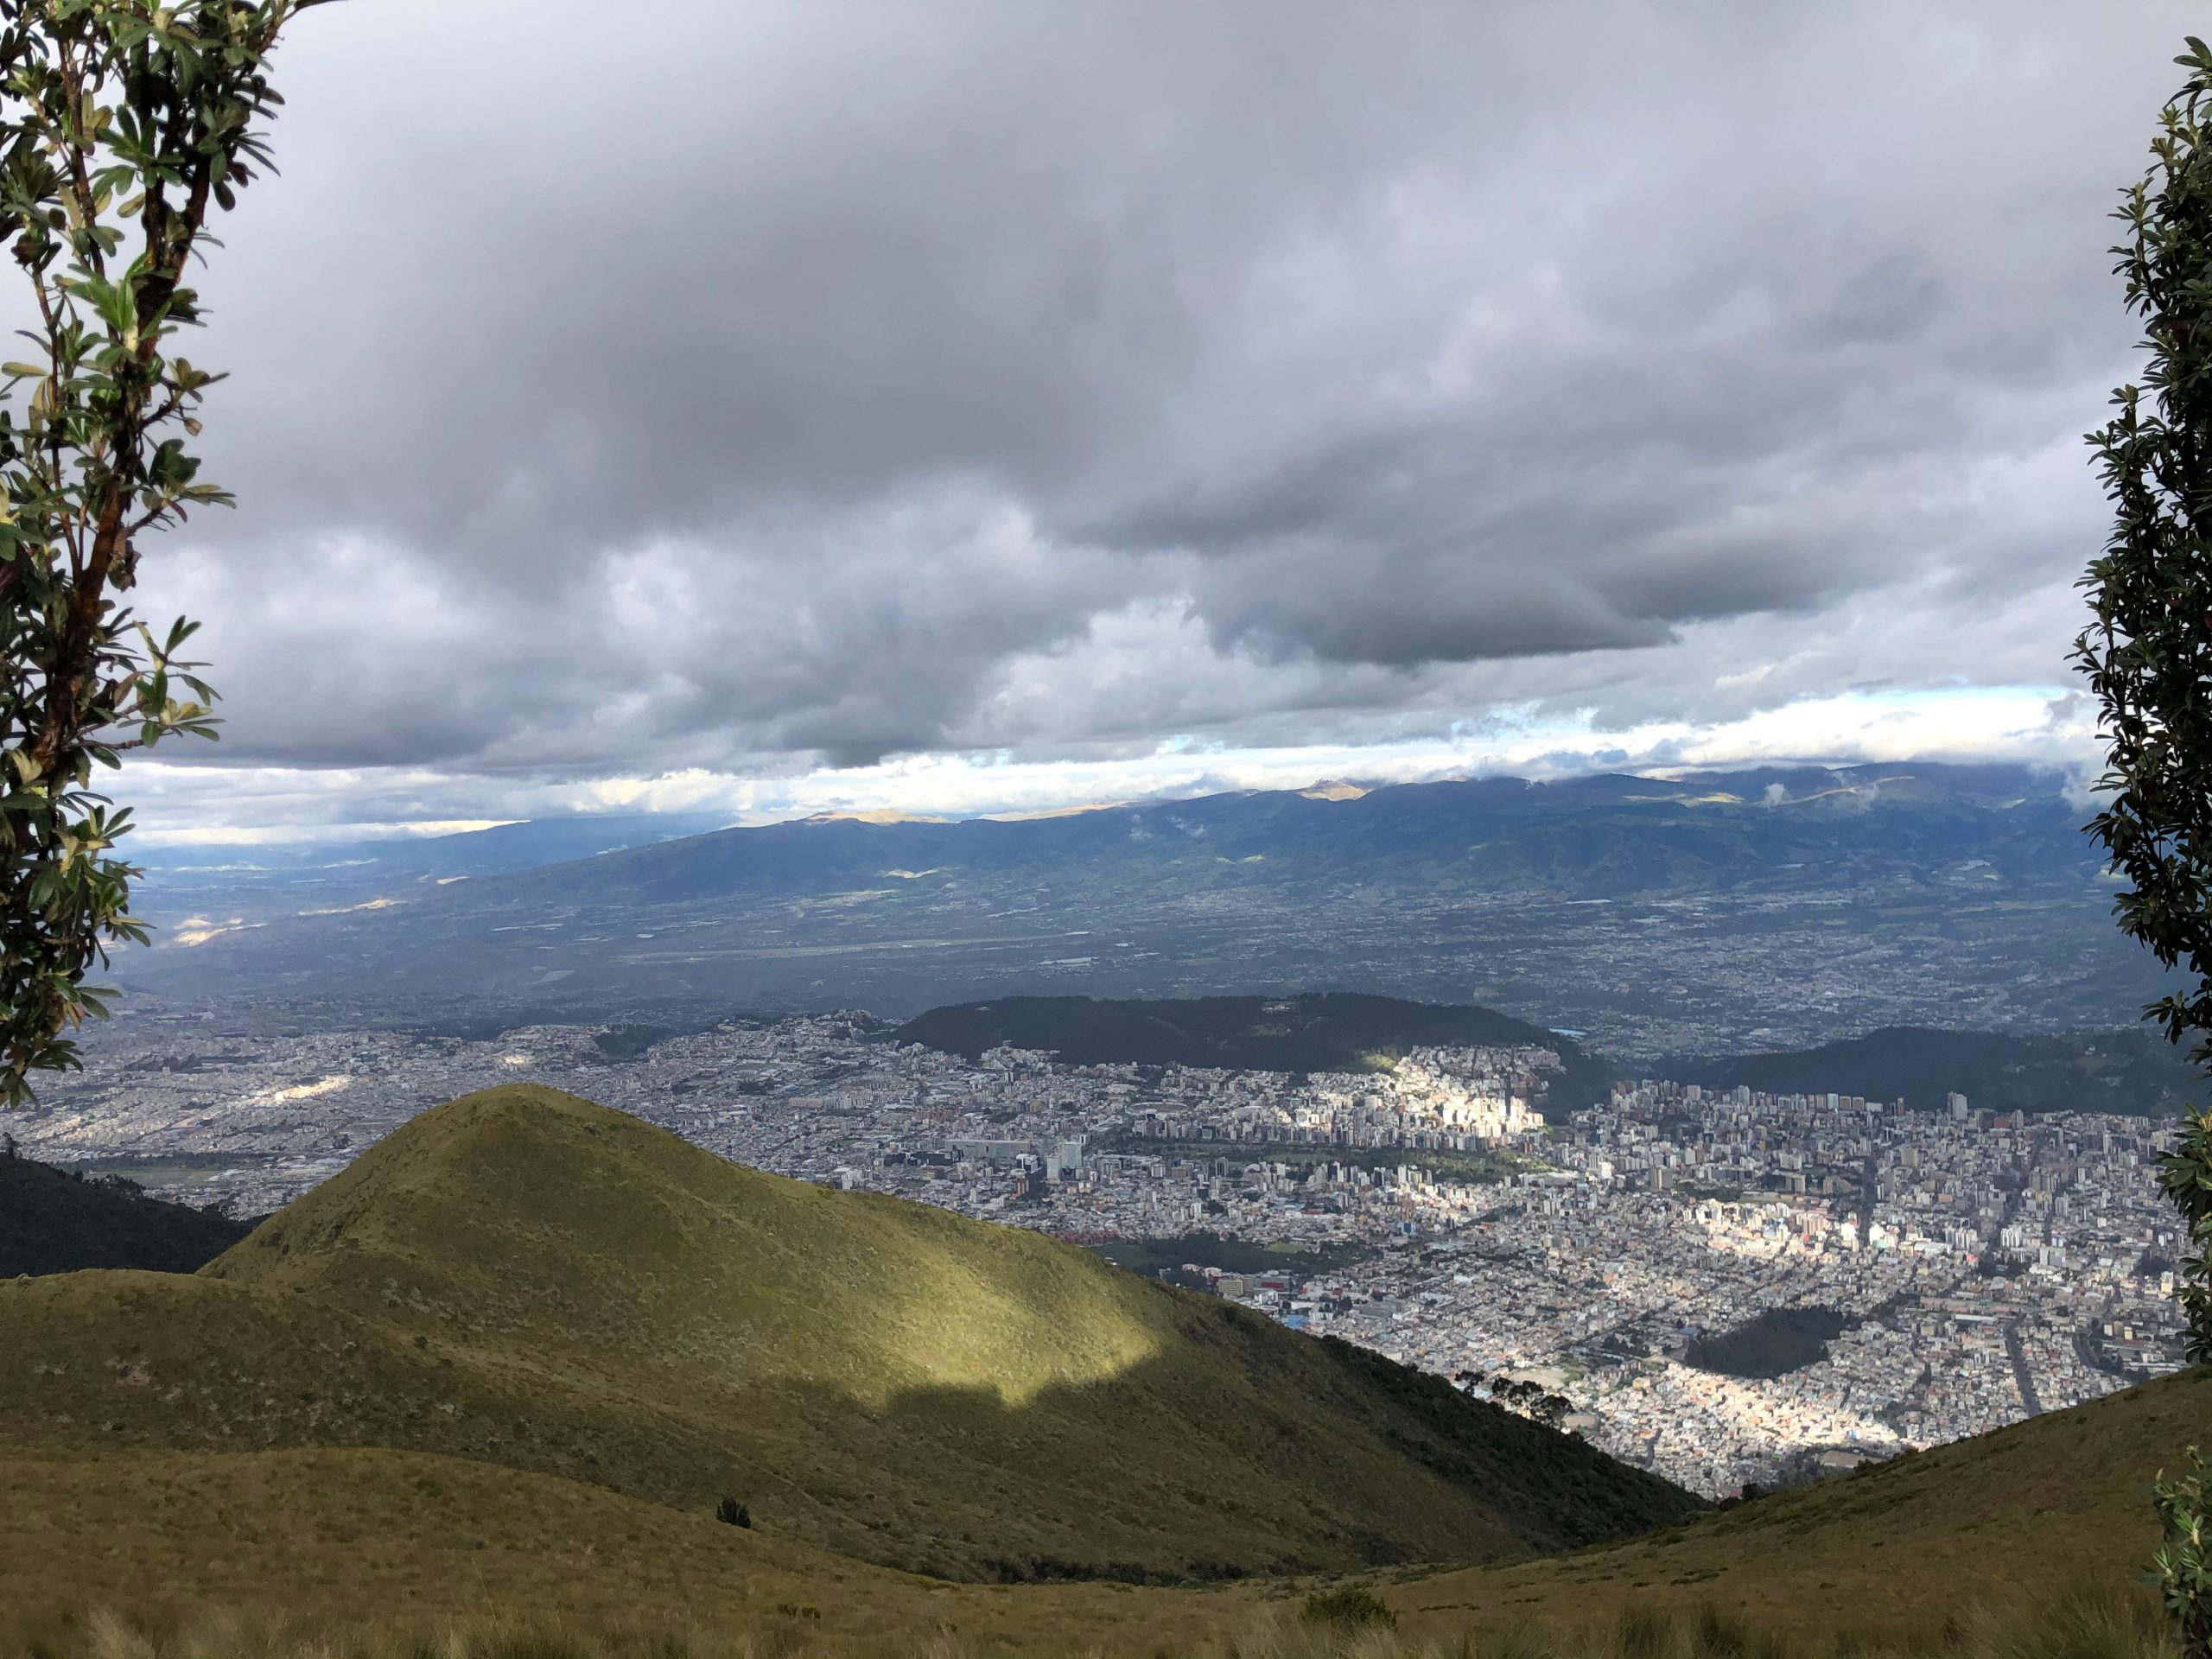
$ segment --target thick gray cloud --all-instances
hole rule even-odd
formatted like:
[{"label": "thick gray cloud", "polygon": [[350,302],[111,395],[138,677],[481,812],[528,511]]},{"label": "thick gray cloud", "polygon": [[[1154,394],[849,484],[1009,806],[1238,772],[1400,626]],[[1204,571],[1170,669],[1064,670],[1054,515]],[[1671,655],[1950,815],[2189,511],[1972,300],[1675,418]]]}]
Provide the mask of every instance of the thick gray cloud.
[{"label": "thick gray cloud", "polygon": [[1686,4],[908,3],[358,0],[303,18],[285,50],[279,178],[250,194],[205,284],[219,317],[207,354],[235,374],[211,412],[210,467],[245,503],[149,559],[149,603],[203,613],[231,714],[225,760],[545,777],[785,768],[953,748],[1085,755],[1136,753],[1175,733],[1244,745],[1433,736],[1506,704],[1618,720],[1730,721],[1812,690],[2057,682],[2101,505],[2078,438],[2130,361],[2105,215],[2139,162],[2191,6]]}]

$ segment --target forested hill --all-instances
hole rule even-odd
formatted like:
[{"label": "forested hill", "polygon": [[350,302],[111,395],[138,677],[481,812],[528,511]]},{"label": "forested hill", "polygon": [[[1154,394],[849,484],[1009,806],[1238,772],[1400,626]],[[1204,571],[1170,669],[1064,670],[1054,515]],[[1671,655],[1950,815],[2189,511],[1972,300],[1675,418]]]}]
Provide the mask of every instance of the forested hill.
[{"label": "forested hill", "polygon": [[192,1274],[249,1233],[251,1224],[232,1220],[220,1213],[153,1199],[127,1181],[84,1178],[17,1155],[0,1155],[0,1279],[72,1272],[96,1267]]},{"label": "forested hill", "polygon": [[2026,1111],[2089,1110],[2164,1116],[2177,1110],[2185,1099],[2202,1099],[2205,1087],[2178,1052],[2147,1029],[2036,1035],[1899,1027],[1805,1050],[1720,1057],[1687,1057],[1660,1062],[1655,1074],[1717,1088],[1746,1087],[1768,1093],[1835,1092],[1885,1102],[1902,1099],[1914,1110],[1940,1109],[1948,1093],[1963,1093],[1974,1110]]},{"label": "forested hill", "polygon": [[[894,1039],[974,1059],[1000,1045],[1052,1052],[1064,1065],[1181,1065],[1302,1072],[1371,1070],[1419,1046],[1543,1046],[1559,1052],[1565,1067],[1548,1107],[1575,1109],[1598,1100],[1624,1069],[1561,1033],[1478,1006],[1427,1003],[1367,995],[1318,994],[1275,998],[1255,996],[1109,1000],[1078,996],[1011,997],[935,1007],[899,1027]],[[2037,1034],[1896,1027],[1808,1049],[1764,1053],[1675,1057],[1637,1068],[1637,1075],[1775,1094],[1832,1092],[1885,1102],[1904,1099],[1911,1110],[1941,1110],[1949,1093],[1965,1094],[1974,1110],[2098,1110],[2163,1116],[2207,1091],[2184,1059],[2146,1029]]]},{"label": "forested hill", "polygon": [[1611,1078],[1608,1068],[1561,1034],[1482,1007],[1421,1002],[1339,992],[1276,998],[1256,996],[1111,1000],[1075,996],[1005,998],[932,1008],[899,1028],[896,1039],[974,1058],[1001,1045],[1053,1052],[1064,1065],[1165,1065],[1303,1072],[1369,1071],[1420,1046],[1546,1046],[1560,1052],[1576,1106],[1595,1098]]}]

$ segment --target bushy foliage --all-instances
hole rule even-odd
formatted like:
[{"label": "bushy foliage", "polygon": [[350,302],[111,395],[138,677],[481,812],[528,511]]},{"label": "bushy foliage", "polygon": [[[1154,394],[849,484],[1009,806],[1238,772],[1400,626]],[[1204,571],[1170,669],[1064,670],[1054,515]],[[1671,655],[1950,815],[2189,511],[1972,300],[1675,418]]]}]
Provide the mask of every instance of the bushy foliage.
[{"label": "bushy foliage", "polygon": [[2187,1452],[2187,1466],[2180,1476],[2169,1480],[2162,1471],[2154,1491],[2164,1541],[2153,1563],[2165,1605],[2191,1655],[2212,1649],[2212,1519],[2208,1519],[2206,1467],[2196,1446]]},{"label": "bushy foliage", "polygon": [[1456,1374],[1453,1380],[1471,1392],[1487,1382],[1491,1399],[1495,1402],[1550,1429],[1562,1430],[1566,1419],[1575,1411],[1573,1402],[1565,1395],[1548,1391],[1541,1384],[1531,1380],[1516,1380],[1502,1375],[1491,1380],[1479,1370],[1463,1370]]},{"label": "bushy foliage", "polygon": [[1305,1622],[1347,1628],[1376,1627],[1395,1628],[1396,1613],[1374,1592],[1357,1586],[1342,1586],[1308,1596],[1301,1605],[1300,1617]]},{"label": "bushy foliage", "polygon": [[213,736],[213,693],[181,654],[196,626],[182,619],[157,633],[122,601],[136,582],[143,535],[179,523],[194,506],[228,503],[188,448],[212,373],[173,350],[177,333],[202,321],[188,264],[211,241],[206,227],[269,162],[260,127],[281,101],[268,78],[268,57],[289,16],[317,0],[0,0],[0,228],[24,280],[29,354],[0,366],[0,1104],[26,1099],[32,1072],[75,1065],[73,1028],[106,1007],[86,978],[114,943],[147,937],[128,907],[133,868],[111,855],[130,819],[91,787],[95,767],[115,767],[122,753],[179,734]]},{"label": "bushy foliage", "polygon": [[[2085,577],[2094,619],[2076,641],[2076,656],[2099,702],[2107,753],[2103,806],[2089,827],[2127,884],[2114,901],[2119,923],[2183,982],[2146,1011],[2201,1064],[2212,1061],[2212,146],[2207,146],[2206,99],[2212,94],[2212,49],[2193,36],[2179,62],[2190,74],[2163,113],[2152,168],[2127,191],[2118,215],[2130,233],[2114,250],[2128,307],[2145,320],[2145,383],[2117,389],[2113,418],[2091,438],[2116,520],[2108,543]],[[2196,1358],[2212,1357],[2212,1288],[2206,1284],[2204,1250],[2212,1218],[2212,1123],[2192,1113],[2182,1147],[2166,1166],[2166,1187],[2182,1206],[2198,1246],[2183,1294]]]},{"label": "bushy foliage", "polygon": [[[2180,977],[2177,988],[2146,1010],[2200,1066],[2212,1063],[2212,136],[2206,124],[2212,86],[2212,49],[2194,36],[2178,61],[2189,77],[2163,112],[2150,170],[2127,191],[2119,213],[2128,235],[2114,250],[2129,308],[2145,321],[2145,382],[2117,390],[2113,418],[2091,438],[2116,520],[2109,540],[2086,577],[2094,619],[2076,641],[2076,655],[2098,699],[2108,754],[2104,805],[2089,827],[2127,884],[2114,902],[2120,925]],[[2190,1241],[2180,1293],[2191,1358],[2212,1361],[2212,1116],[2193,1109],[2161,1171],[2164,1189],[2181,1211]],[[2212,1656],[2200,1548],[2205,1517],[2201,1473],[2160,1485],[2158,1502],[2168,1540],[2158,1567],[2190,1656]]]}]

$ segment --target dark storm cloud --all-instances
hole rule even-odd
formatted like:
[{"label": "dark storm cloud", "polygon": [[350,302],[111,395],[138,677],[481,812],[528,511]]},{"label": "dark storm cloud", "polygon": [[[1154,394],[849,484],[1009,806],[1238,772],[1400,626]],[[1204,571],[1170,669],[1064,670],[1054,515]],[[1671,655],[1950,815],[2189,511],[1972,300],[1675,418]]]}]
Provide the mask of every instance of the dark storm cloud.
[{"label": "dark storm cloud", "polygon": [[[720,4],[362,0],[303,18],[286,50],[279,179],[251,193],[205,285],[219,315],[209,354],[236,373],[213,413],[210,467],[245,504],[149,572],[153,598],[203,613],[232,714],[226,759],[583,775],[968,747],[1115,749],[1199,728],[1238,741],[1439,730],[1498,699],[1705,720],[1838,681],[2053,677],[2099,505],[2075,441],[2128,361],[2103,215],[2139,157],[2190,7],[1624,5]],[[1761,677],[1719,685],[1706,639],[1774,659]],[[1990,594],[2049,590],[2035,625],[1995,624]],[[1929,599],[1887,633],[1862,619],[1902,583]]]}]

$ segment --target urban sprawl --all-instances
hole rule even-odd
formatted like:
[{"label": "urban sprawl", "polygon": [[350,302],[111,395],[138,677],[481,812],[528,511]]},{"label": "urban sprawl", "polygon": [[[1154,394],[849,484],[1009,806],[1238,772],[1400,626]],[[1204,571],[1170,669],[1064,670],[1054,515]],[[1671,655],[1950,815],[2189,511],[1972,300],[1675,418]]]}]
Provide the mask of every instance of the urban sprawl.
[{"label": "urban sprawl", "polygon": [[1991,1114],[1957,1095],[1937,1114],[1847,1096],[1716,1093],[1659,1080],[1617,1084],[1599,1101],[1563,1098],[1560,1055],[1543,1047],[1419,1049],[1365,1073],[1314,1074],[1058,1064],[1045,1053],[1001,1049],[973,1060],[896,1042],[867,1014],[733,1022],[686,1033],[566,1024],[508,1029],[490,1039],[376,1029],[258,1030],[238,1016],[138,1014],[103,1031],[85,1070],[9,1126],[25,1155],[132,1177],[159,1195],[256,1215],[291,1199],[429,1105],[501,1081],[538,1080],[642,1116],[721,1155],[791,1177],[901,1195],[1073,1240],[1248,1304],[1295,1326],[1363,1344],[1521,1409],[1538,1410],[1615,1453],[1716,1497],[1954,1439],[2089,1398],[2181,1363],[2171,1300],[2175,1225],[2154,1182],[2163,1131],[2144,1119],[2093,1113]]}]

